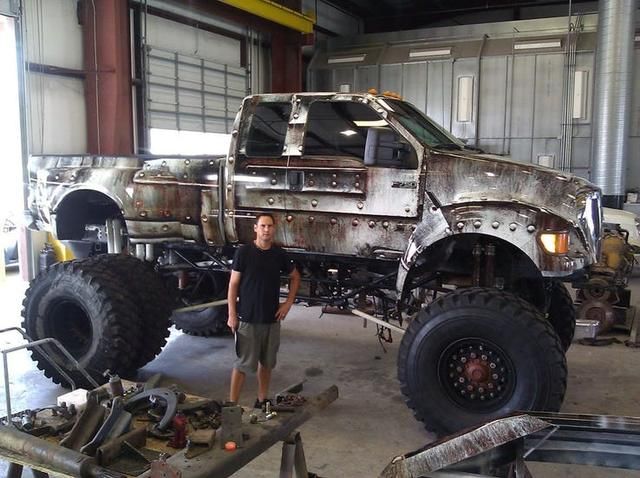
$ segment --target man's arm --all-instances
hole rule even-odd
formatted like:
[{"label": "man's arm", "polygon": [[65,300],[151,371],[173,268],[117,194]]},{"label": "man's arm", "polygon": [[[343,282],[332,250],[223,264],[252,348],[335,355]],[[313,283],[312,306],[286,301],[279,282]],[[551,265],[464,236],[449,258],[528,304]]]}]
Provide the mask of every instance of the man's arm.
[{"label": "man's arm", "polygon": [[300,274],[295,267],[290,274],[289,291],[287,299],[284,303],[280,304],[276,314],[276,317],[278,321],[284,320],[295,300],[296,295],[300,285]]},{"label": "man's arm", "polygon": [[232,269],[228,289],[228,320],[227,324],[234,332],[238,329],[237,302],[238,294],[241,277],[241,272]]}]

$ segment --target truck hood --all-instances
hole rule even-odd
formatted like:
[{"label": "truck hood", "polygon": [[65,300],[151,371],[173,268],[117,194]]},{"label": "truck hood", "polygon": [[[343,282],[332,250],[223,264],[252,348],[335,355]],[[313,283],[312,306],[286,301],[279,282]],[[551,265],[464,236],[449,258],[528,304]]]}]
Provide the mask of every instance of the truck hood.
[{"label": "truck hood", "polygon": [[432,152],[427,161],[427,189],[443,206],[467,203],[490,202],[509,202],[522,204],[554,214],[574,224],[578,222],[584,209],[587,198],[594,195],[600,196],[599,188],[587,181],[571,174],[540,166],[520,162],[489,154],[475,154],[467,152]]}]

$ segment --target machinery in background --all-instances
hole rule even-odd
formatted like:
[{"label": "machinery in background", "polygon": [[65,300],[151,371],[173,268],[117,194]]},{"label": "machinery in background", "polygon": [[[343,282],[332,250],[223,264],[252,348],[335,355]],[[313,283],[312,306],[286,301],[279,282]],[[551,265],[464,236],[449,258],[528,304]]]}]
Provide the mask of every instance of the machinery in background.
[{"label": "machinery in background", "polygon": [[590,339],[595,339],[597,335],[616,329],[622,329],[631,333],[629,344],[638,344],[635,314],[635,307],[631,305],[631,292],[628,286],[628,281],[637,262],[635,255],[640,251],[640,247],[633,242],[638,233],[636,216],[629,212],[603,208],[603,223],[604,231],[601,244],[601,260],[593,266],[588,280],[578,288],[576,299],[577,308],[576,337]]}]

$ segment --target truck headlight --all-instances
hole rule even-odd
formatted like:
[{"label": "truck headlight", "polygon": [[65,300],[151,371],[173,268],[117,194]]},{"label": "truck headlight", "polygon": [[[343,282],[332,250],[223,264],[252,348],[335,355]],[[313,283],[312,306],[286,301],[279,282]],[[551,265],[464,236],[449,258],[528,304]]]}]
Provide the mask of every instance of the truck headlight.
[{"label": "truck headlight", "polygon": [[548,253],[555,254],[564,254],[568,252],[569,248],[569,236],[568,232],[546,232],[539,235],[540,241],[544,248]]}]

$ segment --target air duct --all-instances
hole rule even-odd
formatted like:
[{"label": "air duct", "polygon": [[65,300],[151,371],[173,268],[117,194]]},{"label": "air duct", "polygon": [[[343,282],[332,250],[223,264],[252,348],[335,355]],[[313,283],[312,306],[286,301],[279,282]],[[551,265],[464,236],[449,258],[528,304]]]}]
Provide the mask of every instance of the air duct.
[{"label": "air duct", "polygon": [[625,174],[625,160],[628,153],[628,140],[630,124],[634,37],[634,18],[636,2],[632,0],[599,0],[598,39],[596,58],[596,76],[594,102],[594,121],[593,148],[591,170],[591,180],[603,190],[603,205],[611,207],[622,208],[625,190],[624,178]]}]

